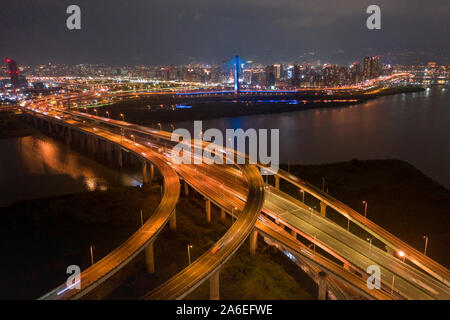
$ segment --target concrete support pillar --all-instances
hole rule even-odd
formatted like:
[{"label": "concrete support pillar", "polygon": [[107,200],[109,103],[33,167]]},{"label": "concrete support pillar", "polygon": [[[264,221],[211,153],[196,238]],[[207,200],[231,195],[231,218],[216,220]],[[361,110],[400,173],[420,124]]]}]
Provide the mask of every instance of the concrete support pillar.
[{"label": "concrete support pillar", "polygon": [[78,133],[80,146],[83,151],[86,152],[87,148],[86,141],[86,137],[84,133],[80,132]]},{"label": "concrete support pillar", "polygon": [[295,230],[291,229],[290,234],[291,232],[291,234],[295,239],[297,236],[297,234]]},{"label": "concrete support pillar", "polygon": [[96,137],[94,137],[95,145],[96,153],[101,153],[101,147],[100,142],[101,144],[101,139],[100,139]]},{"label": "concrete support pillar", "polygon": [[93,141],[92,137],[90,135],[86,135],[86,137],[88,153],[91,154],[95,151],[92,150],[94,150]]},{"label": "concrete support pillar", "polygon": [[220,273],[221,272],[217,271],[213,274],[212,274],[209,280],[210,280],[210,300],[218,300],[220,299],[220,295],[219,282]]},{"label": "concrete support pillar", "polygon": [[98,138],[97,141],[97,148],[98,152],[102,157],[103,158],[105,151],[105,142]]},{"label": "concrete support pillar", "polygon": [[147,245],[148,246],[144,249],[145,253],[145,259],[146,269],[149,274],[153,274],[155,272],[154,257],[154,253],[153,242],[152,242]]},{"label": "concrete support pillar", "polygon": [[128,152],[128,162],[132,168],[133,167],[134,167],[136,163],[136,159],[134,155],[135,154],[133,154],[130,152]]},{"label": "concrete support pillar", "polygon": [[52,126],[51,121],[48,121],[48,129],[50,134],[52,134],[53,130],[52,131]]},{"label": "concrete support pillar", "polygon": [[148,178],[147,165],[147,161],[143,160],[142,161],[142,179],[143,183],[148,183]]},{"label": "concrete support pillar", "polygon": [[150,164],[150,182],[154,180],[154,165],[152,164]]},{"label": "concrete support pillar", "polygon": [[280,188],[280,180],[279,176],[275,176],[277,175],[273,176],[275,177],[275,188],[278,189]]},{"label": "concrete support pillar", "polygon": [[211,221],[211,201],[208,199],[205,200],[206,217],[207,222],[210,223]]},{"label": "concrete support pillar", "polygon": [[116,146],[116,154],[117,162],[119,166],[119,167],[123,167],[123,157],[121,148],[118,146]]},{"label": "concrete support pillar", "polygon": [[91,154],[92,152],[92,140],[90,136],[89,135],[85,135],[86,146],[86,150],[88,154]]},{"label": "concrete support pillar", "polygon": [[94,140],[93,136],[89,135],[87,135],[88,148],[88,152],[89,154],[93,154],[95,153],[95,149]]},{"label": "concrete support pillar", "polygon": [[327,276],[328,276],[325,272],[321,271],[318,274],[318,300],[326,300],[327,298]]},{"label": "concrete support pillar", "polygon": [[98,149],[99,141],[95,136],[92,137],[93,141],[93,153],[95,154],[99,152],[99,147]]},{"label": "concrete support pillar", "polygon": [[221,209],[221,220],[224,221],[226,220],[226,213],[224,209]]},{"label": "concrete support pillar", "polygon": [[255,228],[251,233],[249,238],[250,244],[250,252],[251,256],[255,256],[257,247],[258,232]]},{"label": "concrete support pillar", "polygon": [[185,180],[184,182],[184,191],[186,198],[189,194],[189,187],[187,183],[186,182]]},{"label": "concrete support pillar", "polygon": [[70,145],[72,141],[72,134],[71,129],[72,128],[68,127],[67,126],[66,131],[65,141],[67,145]]},{"label": "concrete support pillar", "polygon": [[321,202],[320,203],[320,213],[322,217],[326,217],[326,211],[327,205],[325,203]]},{"label": "concrete support pillar", "polygon": [[171,231],[176,231],[176,210],[175,208],[169,220],[169,227]]},{"label": "concrete support pillar", "polygon": [[107,142],[105,142],[105,147],[107,163],[110,165],[112,165],[113,164],[112,145],[111,143]]}]

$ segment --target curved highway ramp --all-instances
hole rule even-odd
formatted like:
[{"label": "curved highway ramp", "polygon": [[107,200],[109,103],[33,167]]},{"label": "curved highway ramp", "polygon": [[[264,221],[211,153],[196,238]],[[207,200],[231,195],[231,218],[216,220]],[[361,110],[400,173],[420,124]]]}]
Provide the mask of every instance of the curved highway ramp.
[{"label": "curved highway ramp", "polygon": [[106,132],[99,130],[94,131],[90,128],[79,125],[79,129],[88,133],[93,134],[104,139],[117,144],[140,157],[153,163],[160,171],[164,180],[164,190],[162,199],[155,211],[141,228],[136,232],[126,241],[102,259],[84,271],[81,275],[79,284],[81,288],[77,289],[78,282],[71,285],[63,284],[54,289],[40,298],[49,300],[64,299],[78,299],[87,294],[118,271],[135,257],[148,245],[153,241],[168,221],[175,210],[178,201],[180,190],[180,185],[177,173],[169,166],[159,154],[147,148],[141,150],[138,146],[130,142],[124,141],[121,142],[121,138]]}]

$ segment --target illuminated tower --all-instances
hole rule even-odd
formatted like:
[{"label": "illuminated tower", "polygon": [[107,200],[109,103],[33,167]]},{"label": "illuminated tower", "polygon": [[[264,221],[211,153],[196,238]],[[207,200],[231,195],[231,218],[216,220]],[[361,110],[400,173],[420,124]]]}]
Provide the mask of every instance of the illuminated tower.
[{"label": "illuminated tower", "polygon": [[240,89],[239,84],[239,58],[236,54],[235,59],[235,67],[234,82],[234,86],[235,94],[238,94]]},{"label": "illuminated tower", "polygon": [[13,88],[15,88],[19,86],[19,72],[17,68],[17,62],[8,58],[4,60],[8,63],[9,69],[8,73],[10,74],[11,82]]},{"label": "illuminated tower", "polygon": [[380,74],[380,65],[378,56],[375,56],[371,58],[371,63],[370,67],[371,71],[370,72],[371,78],[375,78],[379,76]]},{"label": "illuminated tower", "polygon": [[371,77],[370,71],[371,73],[370,62],[371,58],[370,57],[366,57],[364,58],[363,67],[363,75],[364,79],[370,79]]}]

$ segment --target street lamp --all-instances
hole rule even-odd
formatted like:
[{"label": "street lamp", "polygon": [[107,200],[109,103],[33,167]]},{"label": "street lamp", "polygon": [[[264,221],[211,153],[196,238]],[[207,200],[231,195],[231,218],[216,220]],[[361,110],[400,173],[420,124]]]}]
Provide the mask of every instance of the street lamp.
[{"label": "street lamp", "polygon": [[428,242],[428,236],[423,236],[423,237],[425,240],[424,255],[426,255]]},{"label": "street lamp", "polygon": [[98,110],[96,109],[94,109],[94,111],[98,117]]},{"label": "street lamp", "polygon": [[161,123],[158,123],[160,130],[162,130],[162,126]]},{"label": "street lamp", "polygon": [[135,137],[132,133],[130,137],[133,139],[134,142],[136,142]]},{"label": "street lamp", "polygon": [[403,262],[405,262],[406,255],[405,254],[403,251],[399,251],[398,253],[399,257],[401,257]]},{"label": "street lamp", "polygon": [[193,245],[187,245],[188,257],[189,266],[191,263],[190,249],[193,248]]},{"label": "street lamp", "polygon": [[373,237],[371,238],[367,238],[367,241],[369,241],[369,256],[371,254],[372,240],[375,238]]},{"label": "street lamp", "polygon": [[305,203],[305,194],[304,190],[300,189],[300,191],[302,194],[302,202]]},{"label": "street lamp", "polygon": [[232,208],[232,223],[234,223],[234,211],[238,210],[237,209],[237,207],[233,207],[235,208]]},{"label": "street lamp", "polygon": [[93,251],[93,245],[90,245],[90,250],[91,264],[92,266],[94,264]]},{"label": "street lamp", "polygon": [[124,118],[124,114],[122,113],[119,115],[121,116],[123,121],[125,121]]},{"label": "street lamp", "polygon": [[394,290],[395,276],[394,274],[392,278],[391,291],[391,296],[393,296]]},{"label": "street lamp", "polygon": [[364,201],[361,202],[365,205],[364,215],[366,218],[367,214],[367,201],[364,200]]},{"label": "street lamp", "polygon": [[109,119],[110,117],[110,115],[108,111],[106,111],[106,115],[107,115]]}]

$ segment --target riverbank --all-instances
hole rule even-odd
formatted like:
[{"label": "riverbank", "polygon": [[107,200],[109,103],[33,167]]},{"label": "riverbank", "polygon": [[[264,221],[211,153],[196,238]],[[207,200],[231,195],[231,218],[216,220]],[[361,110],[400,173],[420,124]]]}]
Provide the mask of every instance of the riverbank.
[{"label": "riverbank", "polygon": [[156,127],[158,123],[169,123],[230,117],[236,117],[259,114],[268,114],[297,111],[318,108],[330,108],[345,107],[381,97],[390,95],[423,91],[423,88],[415,86],[380,88],[367,92],[356,92],[349,94],[319,95],[313,92],[301,93],[292,93],[280,95],[241,96],[227,95],[221,97],[183,96],[156,96],[123,101],[110,105],[98,107],[100,114],[108,112],[112,118],[121,119],[120,114],[125,114],[126,121],[143,125]]},{"label": "riverbank", "polygon": [[20,119],[20,114],[9,111],[0,111],[0,139],[3,138],[22,137],[40,133],[38,130],[30,126]]}]

